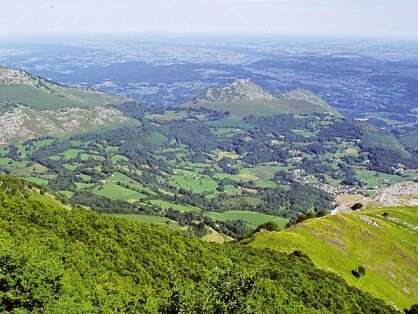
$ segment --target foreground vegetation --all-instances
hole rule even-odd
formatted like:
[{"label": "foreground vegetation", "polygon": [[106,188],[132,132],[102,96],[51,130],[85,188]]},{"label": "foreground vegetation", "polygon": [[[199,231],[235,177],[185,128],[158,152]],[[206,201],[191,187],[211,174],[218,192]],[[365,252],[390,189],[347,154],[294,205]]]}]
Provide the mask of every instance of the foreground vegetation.
[{"label": "foreground vegetation", "polygon": [[[418,208],[390,208],[367,210],[348,214],[328,216],[317,219],[311,219],[280,232],[263,232],[256,235],[251,242],[252,247],[269,248],[287,252],[301,250],[307,254],[318,267],[337,273],[351,285],[368,292],[396,306],[400,309],[409,308],[418,300],[417,286],[418,272],[418,254],[416,245],[418,237]],[[360,277],[356,276],[359,266],[364,268],[365,274]]]},{"label": "foreground vegetation", "polygon": [[115,218],[97,214],[86,210],[66,208],[31,184],[11,177],[0,176],[0,312],[85,313],[316,313],[397,313],[394,309],[368,294],[347,285],[339,276],[317,269],[307,257],[298,251],[289,255],[269,250],[262,250],[235,244],[225,245],[208,244],[177,231],[153,225],[144,225],[128,219]]}]

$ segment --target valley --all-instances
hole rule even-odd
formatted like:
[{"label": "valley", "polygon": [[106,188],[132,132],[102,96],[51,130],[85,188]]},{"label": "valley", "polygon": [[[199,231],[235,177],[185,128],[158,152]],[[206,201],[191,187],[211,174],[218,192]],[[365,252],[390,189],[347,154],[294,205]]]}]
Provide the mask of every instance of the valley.
[{"label": "valley", "polygon": [[[3,69],[0,122],[0,172],[5,173],[0,189],[16,185],[24,188],[24,199],[17,193],[18,202],[33,198],[41,202],[45,218],[49,215],[47,208],[55,208],[66,217],[68,208],[78,211],[73,218],[77,220],[86,215],[93,219],[140,230],[147,239],[155,230],[163,238],[170,234],[196,241],[195,247],[212,249],[212,245],[222,244],[222,250],[271,249],[286,253],[263,253],[295,256],[312,261],[315,267],[334,273],[337,278],[390,304],[392,309],[409,309],[417,298],[416,271],[417,208],[413,207],[417,199],[418,153],[411,140],[375,125],[366,119],[344,117],[321,98],[310,91],[299,89],[276,95],[246,78],[220,88],[210,87],[181,106],[160,107],[91,90],[66,87],[18,70]],[[186,299],[175,305],[186,308],[201,303]],[[3,194],[3,206],[7,209],[8,196]],[[167,300],[157,308],[174,305]]]},{"label": "valley", "polygon": [[171,1],[35,0],[0,0],[0,314],[410,314],[418,314],[418,0],[185,0]]},{"label": "valley", "polygon": [[[416,151],[404,145],[394,136],[363,121],[344,118],[329,107],[322,99],[306,91],[289,92],[286,96],[274,96],[251,81],[240,80],[222,89],[207,90],[203,96],[199,96],[192,106],[163,109],[132,101],[123,102],[102,110],[112,110],[124,119],[123,126],[107,122],[104,129],[94,115],[86,119],[99,130],[94,132],[75,126],[78,135],[66,135],[46,132],[41,136],[21,140],[13,139],[0,150],[0,169],[46,187],[53,192],[63,201],[87,206],[102,212],[153,215],[174,221],[190,228],[191,232],[203,236],[212,229],[236,239],[247,236],[260,225],[269,221],[276,221],[281,228],[289,221],[308,214],[323,215],[337,207],[336,196],[348,194],[371,195],[383,187],[399,182],[418,179]],[[259,103],[275,101],[277,110],[259,115]],[[300,101],[300,106],[308,108],[303,112],[292,106],[283,111],[284,100]],[[83,115],[74,110],[75,120],[82,121]],[[230,106],[213,106],[226,101]],[[65,127],[62,116],[58,121]],[[65,110],[57,106],[57,113]],[[45,111],[39,113],[45,118]]]}]

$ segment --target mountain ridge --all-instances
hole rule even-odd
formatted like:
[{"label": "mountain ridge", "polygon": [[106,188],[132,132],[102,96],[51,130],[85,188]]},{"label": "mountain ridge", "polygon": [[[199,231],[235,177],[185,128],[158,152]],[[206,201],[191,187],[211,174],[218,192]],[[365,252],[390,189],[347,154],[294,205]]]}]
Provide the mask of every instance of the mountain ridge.
[{"label": "mountain ridge", "polygon": [[68,87],[28,73],[22,70],[0,67],[0,145],[6,145],[12,143],[21,142],[35,137],[52,135],[59,136],[95,130],[115,124],[134,123],[131,119],[117,109],[114,105],[124,102],[125,98],[110,95],[97,90]]},{"label": "mountain ridge", "polygon": [[238,79],[229,85],[223,87],[209,88],[202,91],[197,97],[182,106],[193,108],[197,108],[201,107],[217,111],[228,111],[233,115],[241,116],[252,115],[270,115],[288,113],[303,113],[326,112],[336,114],[336,111],[329,106],[326,102],[319,97],[308,90],[298,89],[275,95],[248,79]]}]

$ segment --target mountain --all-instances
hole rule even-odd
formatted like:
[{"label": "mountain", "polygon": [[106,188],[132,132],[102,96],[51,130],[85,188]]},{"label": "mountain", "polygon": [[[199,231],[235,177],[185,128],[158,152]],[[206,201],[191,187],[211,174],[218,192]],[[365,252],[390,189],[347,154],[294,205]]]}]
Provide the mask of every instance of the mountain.
[{"label": "mountain", "polygon": [[241,116],[251,115],[260,116],[265,116],[283,113],[291,113],[336,112],[328,104],[319,97],[309,91],[300,89],[295,90],[276,96],[265,90],[260,86],[249,80],[245,79],[238,79],[229,86],[218,88],[208,88],[192,101],[185,104],[186,107],[195,108],[205,108],[217,111],[229,111],[232,115]]},{"label": "mountain", "polygon": [[127,123],[130,119],[112,106],[125,101],[123,98],[114,96],[94,90],[67,87],[47,80],[43,78],[33,76],[21,70],[0,67],[0,145],[24,141],[28,139],[40,136],[51,135],[59,136],[88,131],[110,126],[112,124],[120,124]]},{"label": "mountain", "polygon": [[[351,285],[382,299],[400,309],[408,308],[418,300],[418,256],[416,247],[418,235],[418,207],[408,207],[404,208],[394,208],[374,209],[344,214],[330,215],[320,218],[310,219],[280,232],[263,232],[256,234],[250,243],[251,246],[259,248],[268,248],[286,252],[301,250],[309,256],[317,267],[337,273]],[[365,275],[358,278],[353,275],[352,271],[358,271],[359,266],[365,267]]]},{"label": "mountain", "polygon": [[245,102],[261,100],[262,101],[272,101],[277,99],[273,95],[251,81],[246,79],[238,79],[229,86],[221,88],[209,88],[204,91],[197,99],[198,101],[217,102],[232,102],[241,101]]},{"label": "mountain", "polygon": [[348,285],[338,276],[316,268],[301,251],[288,254],[267,250],[256,249],[238,244],[219,245],[206,243],[183,233],[154,225],[146,225],[119,218],[113,218],[82,209],[63,206],[41,188],[13,177],[0,176],[0,312],[70,313],[212,313],[397,313],[395,309],[370,295]]}]

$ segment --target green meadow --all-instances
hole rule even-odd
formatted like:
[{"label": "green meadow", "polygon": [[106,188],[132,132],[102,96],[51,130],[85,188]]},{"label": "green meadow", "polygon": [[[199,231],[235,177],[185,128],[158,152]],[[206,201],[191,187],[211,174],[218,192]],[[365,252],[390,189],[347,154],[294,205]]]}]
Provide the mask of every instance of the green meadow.
[{"label": "green meadow", "polygon": [[[387,208],[368,210],[348,214],[330,215],[315,219],[311,219],[280,232],[263,232],[256,235],[250,243],[253,247],[274,249],[286,252],[300,250],[307,254],[318,267],[337,273],[341,276],[351,285],[368,292],[401,309],[408,308],[418,300],[417,280],[418,276],[418,253],[417,249],[418,231],[418,207],[413,208]],[[358,279],[352,275],[351,271],[359,266],[363,266],[366,270],[366,275]]]},{"label": "green meadow", "polygon": [[281,228],[283,228],[287,222],[287,219],[280,217],[270,215],[256,212],[244,211],[227,211],[225,212],[208,212],[206,215],[216,221],[221,221],[244,220],[250,225],[255,228],[262,224],[269,222],[274,222]]}]

